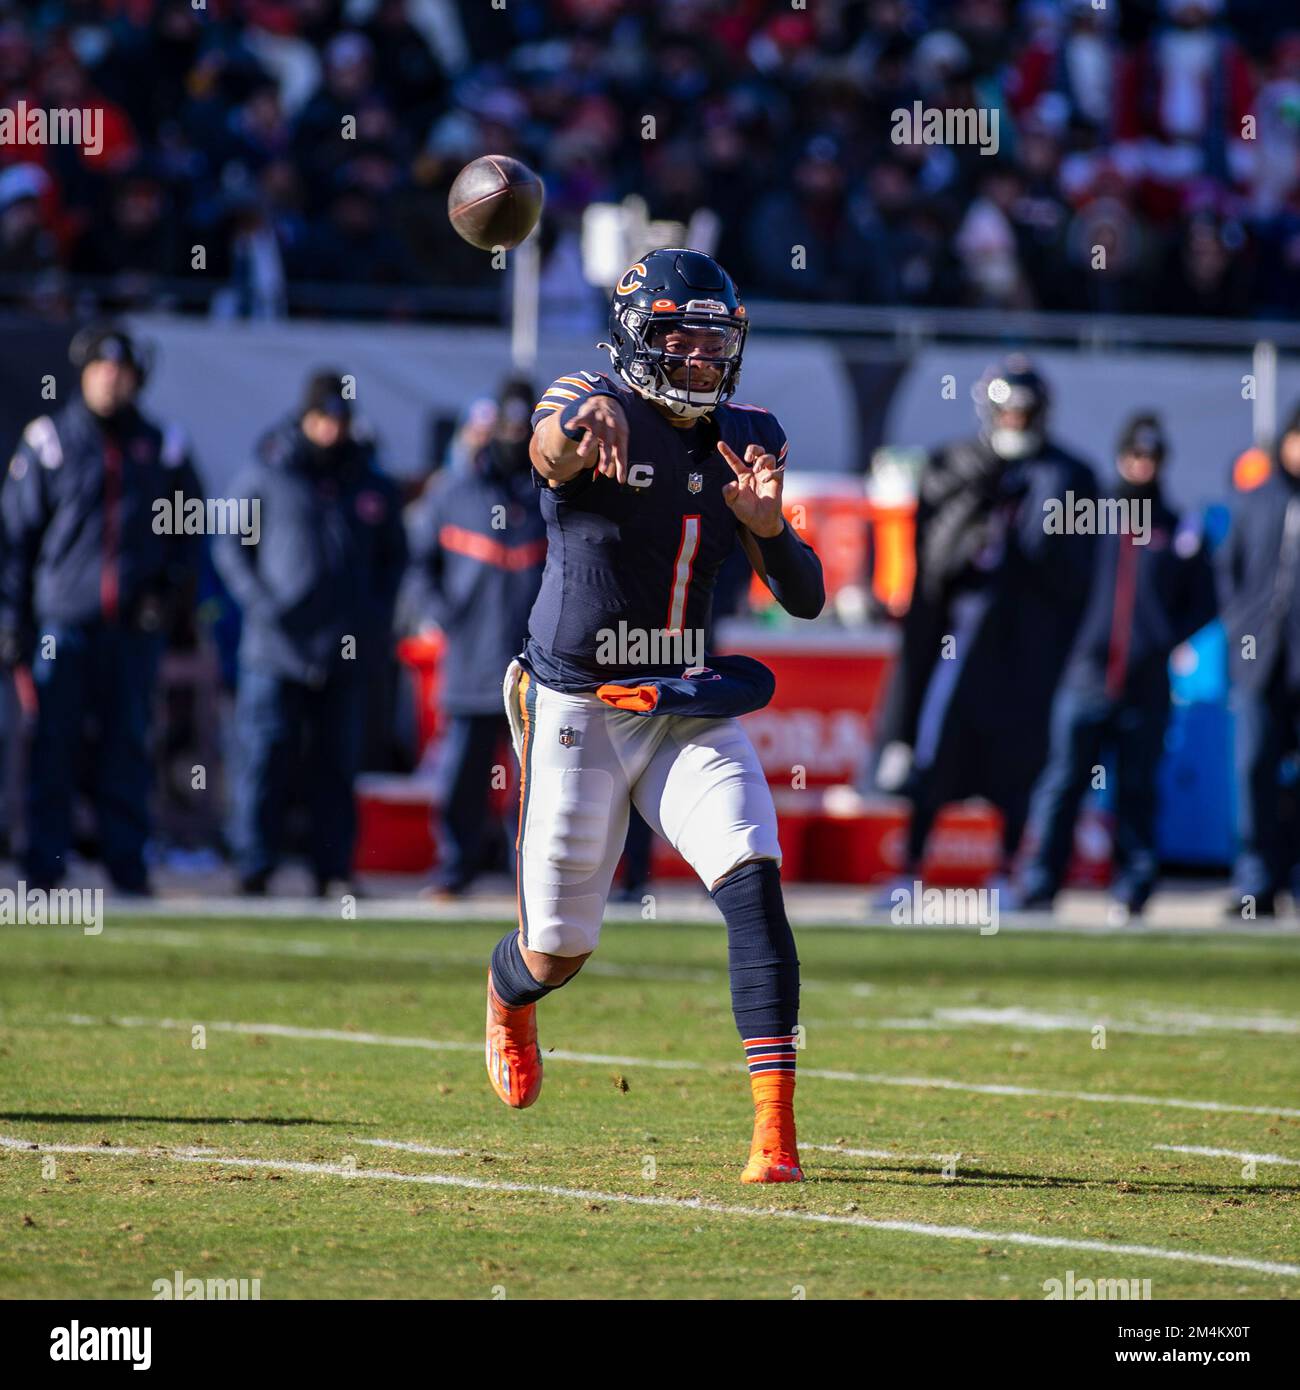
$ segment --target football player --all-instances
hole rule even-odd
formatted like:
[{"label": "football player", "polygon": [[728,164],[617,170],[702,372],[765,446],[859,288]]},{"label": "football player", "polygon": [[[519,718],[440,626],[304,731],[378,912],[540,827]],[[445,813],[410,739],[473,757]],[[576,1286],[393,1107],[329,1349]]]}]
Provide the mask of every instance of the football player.
[{"label": "football player", "polygon": [[543,1081],[535,1005],[572,978],[597,945],[605,905],[633,806],[698,872],[727,924],[733,1010],[747,1060],[755,1109],[753,1140],[742,1182],[801,1181],[793,1108],[799,978],[794,939],[783,906],[775,813],[766,778],[737,716],[767,703],[775,682],[765,667],[745,657],[702,657],[715,576],[738,543],[782,606],[797,618],[816,618],[825,600],[820,561],[782,517],[782,488],[787,442],[779,422],[764,408],[732,404],[749,323],[732,279],[709,255],[673,247],[652,252],[628,269],[610,296],[610,373],[574,372],[555,381],[536,407],[530,453],[548,533],[547,559],[524,650],[506,673],[505,699],[521,764],[517,883],[519,923],[493,951],[488,980],[486,1060],[492,1085],[503,1102],[521,1109],[536,1101]]}]

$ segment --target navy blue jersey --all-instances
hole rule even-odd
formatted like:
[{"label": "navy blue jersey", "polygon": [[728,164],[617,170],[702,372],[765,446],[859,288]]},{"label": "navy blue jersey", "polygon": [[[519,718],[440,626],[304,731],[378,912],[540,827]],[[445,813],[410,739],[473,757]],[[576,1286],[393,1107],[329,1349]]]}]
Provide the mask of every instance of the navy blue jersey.
[{"label": "navy blue jersey", "polygon": [[726,404],[684,429],[671,425],[651,404],[618,379],[602,374],[579,372],[558,379],[538,403],[532,426],[594,388],[613,392],[623,405],[629,426],[626,484],[587,469],[555,489],[534,472],[549,539],[541,590],[531,613],[523,660],[543,685],[563,691],[592,691],[617,673],[653,675],[681,674],[682,660],[622,662],[625,646],[611,653],[611,634],[683,633],[687,639],[708,640],[713,590],[718,571],[738,543],[740,526],[721,493],[734,474],[716,447],[719,437],[742,458],[751,442],[784,460],[787,444],[784,431],[771,413],[756,406]]}]

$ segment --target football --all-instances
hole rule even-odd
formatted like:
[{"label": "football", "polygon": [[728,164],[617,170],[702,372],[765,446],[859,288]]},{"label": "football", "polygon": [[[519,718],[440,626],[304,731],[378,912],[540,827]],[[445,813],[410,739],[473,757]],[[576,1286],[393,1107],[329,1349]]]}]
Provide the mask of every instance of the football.
[{"label": "football", "polygon": [[489,154],[473,160],[460,171],[449,190],[448,214],[453,227],[464,240],[481,250],[513,249],[533,231],[540,217],[544,199],[543,184],[538,175],[524,163],[510,156]]}]

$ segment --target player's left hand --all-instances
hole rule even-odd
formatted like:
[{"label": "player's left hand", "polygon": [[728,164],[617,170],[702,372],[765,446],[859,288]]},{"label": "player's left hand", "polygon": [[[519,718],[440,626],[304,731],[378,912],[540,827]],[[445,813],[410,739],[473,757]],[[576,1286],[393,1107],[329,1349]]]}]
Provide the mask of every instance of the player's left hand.
[{"label": "player's left hand", "polygon": [[779,535],[785,524],[782,509],[783,465],[778,465],[776,457],[757,444],[747,444],[743,462],[725,442],[720,440],[716,446],[736,476],[722,488],[724,499],[739,521],[758,537],[769,538]]}]

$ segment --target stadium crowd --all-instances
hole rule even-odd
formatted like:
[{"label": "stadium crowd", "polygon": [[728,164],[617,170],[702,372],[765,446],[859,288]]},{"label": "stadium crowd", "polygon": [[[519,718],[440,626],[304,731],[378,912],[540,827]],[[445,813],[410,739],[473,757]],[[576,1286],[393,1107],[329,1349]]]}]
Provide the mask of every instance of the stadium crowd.
[{"label": "stadium crowd", "polygon": [[[0,145],[0,286],[8,299],[57,310],[71,302],[70,276],[94,277],[100,302],[122,306],[174,301],[180,284],[223,315],[283,315],[295,284],[371,286],[391,314],[415,312],[402,287],[492,287],[490,262],[457,240],[445,218],[447,188],[463,163],[488,150],[520,156],[540,172],[548,188],[547,275],[577,292],[579,217],[589,202],[642,194],[653,216],[682,219],[707,206],[721,219],[717,253],[750,295],[874,304],[1293,317],[1300,313],[1300,18],[1290,6],[1255,0],[819,0],[802,7],[776,0],[447,0],[212,0],[202,9],[143,0],[48,0],[36,6],[0,2],[0,107],[102,108],[103,149]],[[892,141],[892,112],[923,106],[997,110],[999,150]],[[1103,246],[1108,275],[1086,275]]]}]

